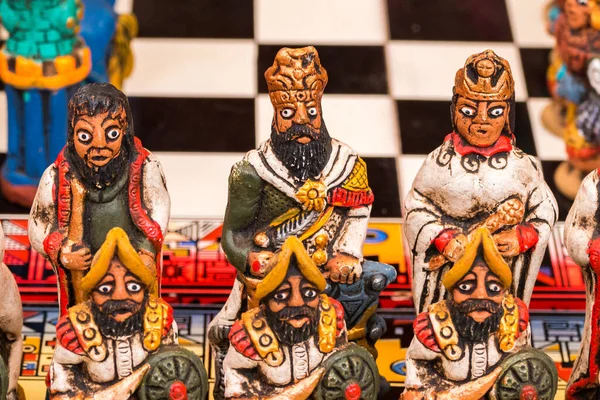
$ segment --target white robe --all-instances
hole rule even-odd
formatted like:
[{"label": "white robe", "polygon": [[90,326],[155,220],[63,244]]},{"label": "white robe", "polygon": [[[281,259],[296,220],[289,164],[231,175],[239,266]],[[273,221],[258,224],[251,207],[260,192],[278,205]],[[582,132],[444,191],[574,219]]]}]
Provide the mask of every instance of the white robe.
[{"label": "white robe", "polygon": [[523,222],[531,223],[539,232],[539,240],[535,248],[507,260],[513,272],[513,294],[528,304],[530,299],[542,259],[554,224],[559,213],[555,198],[543,178],[540,162],[515,147],[510,151],[487,157],[470,155],[462,156],[455,150],[451,139],[429,154],[417,175],[404,203],[406,220],[404,228],[409,247],[413,271],[413,299],[418,313],[426,310],[428,306],[445,298],[445,289],[440,281],[449,265],[434,271],[430,271],[428,259],[435,247],[431,242],[445,229],[457,229],[464,233],[496,211],[497,207],[507,199],[516,197],[522,201],[526,208]]}]

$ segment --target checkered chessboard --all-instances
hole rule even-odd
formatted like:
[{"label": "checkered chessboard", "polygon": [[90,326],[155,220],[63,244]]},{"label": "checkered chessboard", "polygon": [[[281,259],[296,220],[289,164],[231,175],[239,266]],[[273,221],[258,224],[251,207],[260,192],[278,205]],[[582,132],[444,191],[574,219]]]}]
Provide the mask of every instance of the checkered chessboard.
[{"label": "checkered chessboard", "polygon": [[[490,48],[510,61],[516,82],[517,115],[516,134],[519,147],[542,160],[546,177],[553,188],[553,171],[565,155],[563,142],[543,129],[539,120],[540,112],[549,100],[544,78],[548,56],[553,40],[544,31],[543,10],[546,0],[176,0],[117,0],[118,11],[136,13],[140,24],[140,36],[134,43],[136,62],[135,71],[124,87],[133,108],[136,133],[147,148],[156,153],[163,165],[172,199],[172,217],[221,217],[226,205],[227,179],[231,165],[269,136],[272,111],[262,75],[280,47],[314,45],[319,51],[322,63],[330,75],[323,102],[324,115],[330,134],[354,147],[367,161],[371,185],[376,195],[372,216],[386,218],[400,217],[402,200],[426,154],[439,145],[450,130],[449,108],[454,75],[470,54]],[[0,152],[6,152],[6,112],[0,114]],[[0,213],[17,213],[25,211],[0,201]],[[561,201],[561,220],[565,217],[569,207],[568,201]],[[2,92],[0,109],[6,109],[6,100]]]}]

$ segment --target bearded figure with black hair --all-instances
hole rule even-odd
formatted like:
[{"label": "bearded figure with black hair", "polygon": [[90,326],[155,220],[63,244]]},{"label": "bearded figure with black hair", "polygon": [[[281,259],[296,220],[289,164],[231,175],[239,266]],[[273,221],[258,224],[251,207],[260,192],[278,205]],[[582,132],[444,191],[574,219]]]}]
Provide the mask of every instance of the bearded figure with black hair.
[{"label": "bearded figure with black hair", "polygon": [[109,230],[118,226],[125,231],[145,263],[156,270],[158,279],[161,275],[160,252],[170,213],[170,201],[160,163],[141,143],[134,135],[133,121],[127,97],[111,84],[89,84],[79,89],[70,101],[68,109],[68,143],[52,166],[47,168],[41,180],[31,212],[29,226],[29,238],[33,248],[49,260],[58,276],[60,315],[65,315],[67,308],[82,301],[81,277],[89,269],[93,254],[100,248]]},{"label": "bearded figure with black hair", "polygon": [[66,314],[60,317],[56,325],[57,344],[49,373],[50,400],[80,399],[128,399],[137,389],[151,366],[146,362],[150,356],[166,346],[177,345],[177,327],[174,321],[172,308],[158,296],[156,269],[148,265],[132,245],[123,229],[114,228],[108,232],[105,241],[95,255],[89,271],[82,280],[81,287],[86,301],[69,308]]},{"label": "bearded figure with black hair", "polygon": [[451,106],[451,120],[453,131],[447,135],[443,143],[428,155],[417,175],[405,201],[405,218],[404,231],[407,239],[413,272],[413,298],[417,313],[427,310],[428,306],[446,298],[446,289],[442,283],[442,277],[462,255],[473,231],[482,226],[489,230],[499,251],[509,265],[513,275],[511,292],[528,305],[551,232],[558,216],[558,205],[544,178],[539,160],[525,153],[516,146],[515,117],[515,84],[508,61],[489,50],[468,57],[465,63],[456,73]]},{"label": "bearded figure with black hair", "polygon": [[[406,353],[406,388],[401,400],[426,399],[449,399],[478,400],[486,396],[502,372],[501,362],[510,354],[517,353],[527,347],[528,310],[524,302],[509,293],[512,280],[511,270],[499,252],[489,231],[485,228],[479,228],[472,235],[463,255],[444,276],[443,283],[448,291],[447,300],[430,305],[426,311],[418,315],[414,323],[414,337]],[[546,387],[532,388],[536,391],[546,390]],[[538,398],[520,396],[516,393],[514,398]]]},{"label": "bearded figure with black hair", "polygon": [[327,282],[297,237],[289,237],[282,246],[277,263],[267,276],[257,285],[255,296],[260,305],[243,313],[233,325],[229,334],[230,346],[224,360],[224,395],[226,399],[301,399],[309,398],[323,374],[322,363],[331,355],[347,345],[347,334],[344,319],[344,311],[340,303],[322,293]]}]

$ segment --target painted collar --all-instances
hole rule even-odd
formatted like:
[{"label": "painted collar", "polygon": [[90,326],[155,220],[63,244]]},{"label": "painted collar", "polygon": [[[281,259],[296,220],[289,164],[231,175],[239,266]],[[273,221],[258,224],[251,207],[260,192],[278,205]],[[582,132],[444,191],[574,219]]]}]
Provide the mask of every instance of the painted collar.
[{"label": "painted collar", "polygon": [[446,142],[452,140],[452,143],[457,152],[462,156],[475,153],[482,156],[489,157],[499,153],[512,151],[514,138],[512,134],[509,136],[503,135],[491,146],[484,148],[470,145],[458,134],[454,132],[448,134],[444,140]]}]

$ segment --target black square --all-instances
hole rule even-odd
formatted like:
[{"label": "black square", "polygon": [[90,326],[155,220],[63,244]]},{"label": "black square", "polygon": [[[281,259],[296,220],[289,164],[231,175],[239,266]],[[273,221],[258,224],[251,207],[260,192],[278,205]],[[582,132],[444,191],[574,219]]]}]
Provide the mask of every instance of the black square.
[{"label": "black square", "polygon": [[531,125],[530,118],[526,102],[516,102],[516,113],[515,130],[514,134],[516,138],[516,143],[519,148],[529,155],[537,156],[537,153]]},{"label": "black square", "polygon": [[[512,41],[512,36],[509,18],[504,0],[465,0],[455,1],[439,0],[435,1],[413,0],[387,0],[391,38],[395,40],[424,40],[447,41],[501,41],[508,42]],[[432,62],[432,60],[423,60],[423,62]],[[438,60],[442,65],[444,60]]]},{"label": "black square", "polygon": [[255,147],[255,122],[254,99],[166,98],[140,97],[130,97],[130,102],[133,114],[136,134],[142,141],[145,147],[152,151],[209,152],[245,152]]},{"label": "black square", "polygon": [[397,103],[398,117],[400,126],[401,148],[403,154],[428,154],[436,148],[441,145],[446,135],[452,131],[450,112],[450,100],[446,101],[430,101],[400,100],[395,102]]},{"label": "black square", "polygon": [[174,1],[154,0],[136,0],[134,4],[133,11],[139,22],[139,37],[170,38],[245,38],[250,39],[254,37],[254,26],[253,1],[223,0],[178,0]]},{"label": "black square", "polygon": [[375,196],[375,200],[371,212],[371,217],[380,217],[393,218],[401,216],[401,210],[400,195],[398,181],[398,175],[396,165],[396,159],[391,157],[364,157],[367,167],[369,184]]},{"label": "black square", "polygon": [[[388,88],[384,47],[380,46],[316,46],[322,66],[327,70],[329,79],[324,93],[339,94],[388,94]],[[260,93],[267,93],[267,87],[264,77],[264,73],[272,64],[279,49],[287,46],[281,45],[259,45],[258,61],[258,87]]]},{"label": "black square", "polygon": [[546,74],[549,64],[549,56],[551,49],[522,48],[520,51],[526,85],[529,97],[550,97],[546,80]]}]

